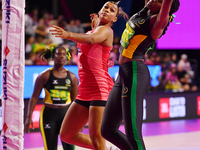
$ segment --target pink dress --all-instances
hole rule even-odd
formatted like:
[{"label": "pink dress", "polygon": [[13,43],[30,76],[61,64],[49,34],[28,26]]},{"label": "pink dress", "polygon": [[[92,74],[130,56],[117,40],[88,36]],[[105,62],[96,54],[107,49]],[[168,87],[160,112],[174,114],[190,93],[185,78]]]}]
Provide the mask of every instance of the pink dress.
[{"label": "pink dress", "polygon": [[[78,43],[78,64],[79,72],[78,70],[79,80],[78,94],[77,99],[80,100],[86,101],[97,100],[102,100],[107,101],[108,96],[111,89],[114,83],[108,72],[108,62],[110,54],[112,47],[104,47],[97,43],[95,44],[89,44],[87,45]],[[87,32],[87,34],[91,34],[94,30]]]}]

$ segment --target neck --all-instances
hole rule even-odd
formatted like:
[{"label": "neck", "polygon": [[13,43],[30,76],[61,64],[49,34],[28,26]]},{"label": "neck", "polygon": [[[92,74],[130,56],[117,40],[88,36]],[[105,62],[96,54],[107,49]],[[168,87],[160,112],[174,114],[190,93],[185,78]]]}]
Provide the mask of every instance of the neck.
[{"label": "neck", "polygon": [[96,24],[96,27],[101,26],[105,26],[106,25],[111,26],[112,23],[110,22],[106,24],[107,23],[100,22],[99,18]]},{"label": "neck", "polygon": [[54,65],[53,68],[53,70],[60,72],[64,70],[65,70],[63,66],[64,65]]}]

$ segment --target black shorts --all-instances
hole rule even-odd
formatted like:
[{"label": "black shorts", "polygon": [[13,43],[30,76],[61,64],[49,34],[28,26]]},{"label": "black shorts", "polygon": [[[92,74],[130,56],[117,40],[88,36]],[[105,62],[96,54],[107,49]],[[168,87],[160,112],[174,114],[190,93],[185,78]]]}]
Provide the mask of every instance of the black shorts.
[{"label": "black shorts", "polygon": [[105,107],[107,101],[99,100],[85,101],[80,100],[76,99],[75,98],[75,102],[89,109],[90,106],[100,106]]}]

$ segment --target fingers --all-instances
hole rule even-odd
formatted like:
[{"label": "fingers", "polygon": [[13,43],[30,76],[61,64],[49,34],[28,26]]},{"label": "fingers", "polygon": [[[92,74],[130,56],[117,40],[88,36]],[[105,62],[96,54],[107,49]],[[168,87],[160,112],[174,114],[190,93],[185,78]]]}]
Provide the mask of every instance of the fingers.
[{"label": "fingers", "polygon": [[52,32],[50,33],[56,37],[60,37],[65,39],[69,37],[69,32],[66,31],[60,27],[54,25],[50,26],[54,29],[50,29],[49,32]]},{"label": "fingers", "polygon": [[62,35],[64,33],[60,30],[56,29],[52,29],[48,31],[52,33],[50,34],[57,36],[55,37]]},{"label": "fingers", "polygon": [[51,32],[52,35],[55,35],[55,37],[62,37],[63,33],[63,29],[57,26],[53,25],[51,27],[55,29],[50,29],[49,32]]},{"label": "fingers", "polygon": [[62,31],[62,28],[59,27],[55,25],[51,25],[52,28],[55,28],[53,29],[48,30],[51,32],[57,32]]},{"label": "fingers", "polygon": [[[30,131],[30,129],[28,125],[25,125],[24,129],[24,133],[29,133]],[[33,129],[34,129],[34,128],[33,127]]]},{"label": "fingers", "polygon": [[90,13],[90,19],[93,20],[96,16],[97,18],[97,14],[96,13],[92,13],[91,15]]},{"label": "fingers", "polygon": [[89,15],[92,16],[90,17],[97,15],[96,13],[93,13]]},{"label": "fingers", "polygon": [[51,32],[59,32],[56,30],[48,30]]},{"label": "fingers", "polygon": [[31,126],[32,128],[30,129],[34,129],[33,124],[33,123],[32,121]]},{"label": "fingers", "polygon": [[60,27],[55,25],[51,25],[51,27],[59,29]]}]

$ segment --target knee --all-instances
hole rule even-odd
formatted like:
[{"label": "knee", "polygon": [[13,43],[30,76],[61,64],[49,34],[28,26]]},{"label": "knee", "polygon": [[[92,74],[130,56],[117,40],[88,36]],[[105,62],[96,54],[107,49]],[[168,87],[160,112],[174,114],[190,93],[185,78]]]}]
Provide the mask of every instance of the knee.
[{"label": "knee", "polygon": [[106,128],[103,127],[105,126],[101,126],[101,133],[102,137],[106,138],[107,132]]},{"label": "knee", "polygon": [[107,127],[103,126],[101,126],[101,134],[103,138],[108,139],[109,139],[109,138],[112,133],[113,132],[115,132],[111,130]]},{"label": "knee", "polygon": [[72,136],[71,138],[69,134],[65,134],[64,132],[60,132],[60,139],[65,142],[67,143],[71,143],[70,142],[72,138]]},{"label": "knee", "polygon": [[100,135],[102,134],[90,134],[90,138],[95,149],[99,149],[104,146],[105,146],[105,139]]}]

